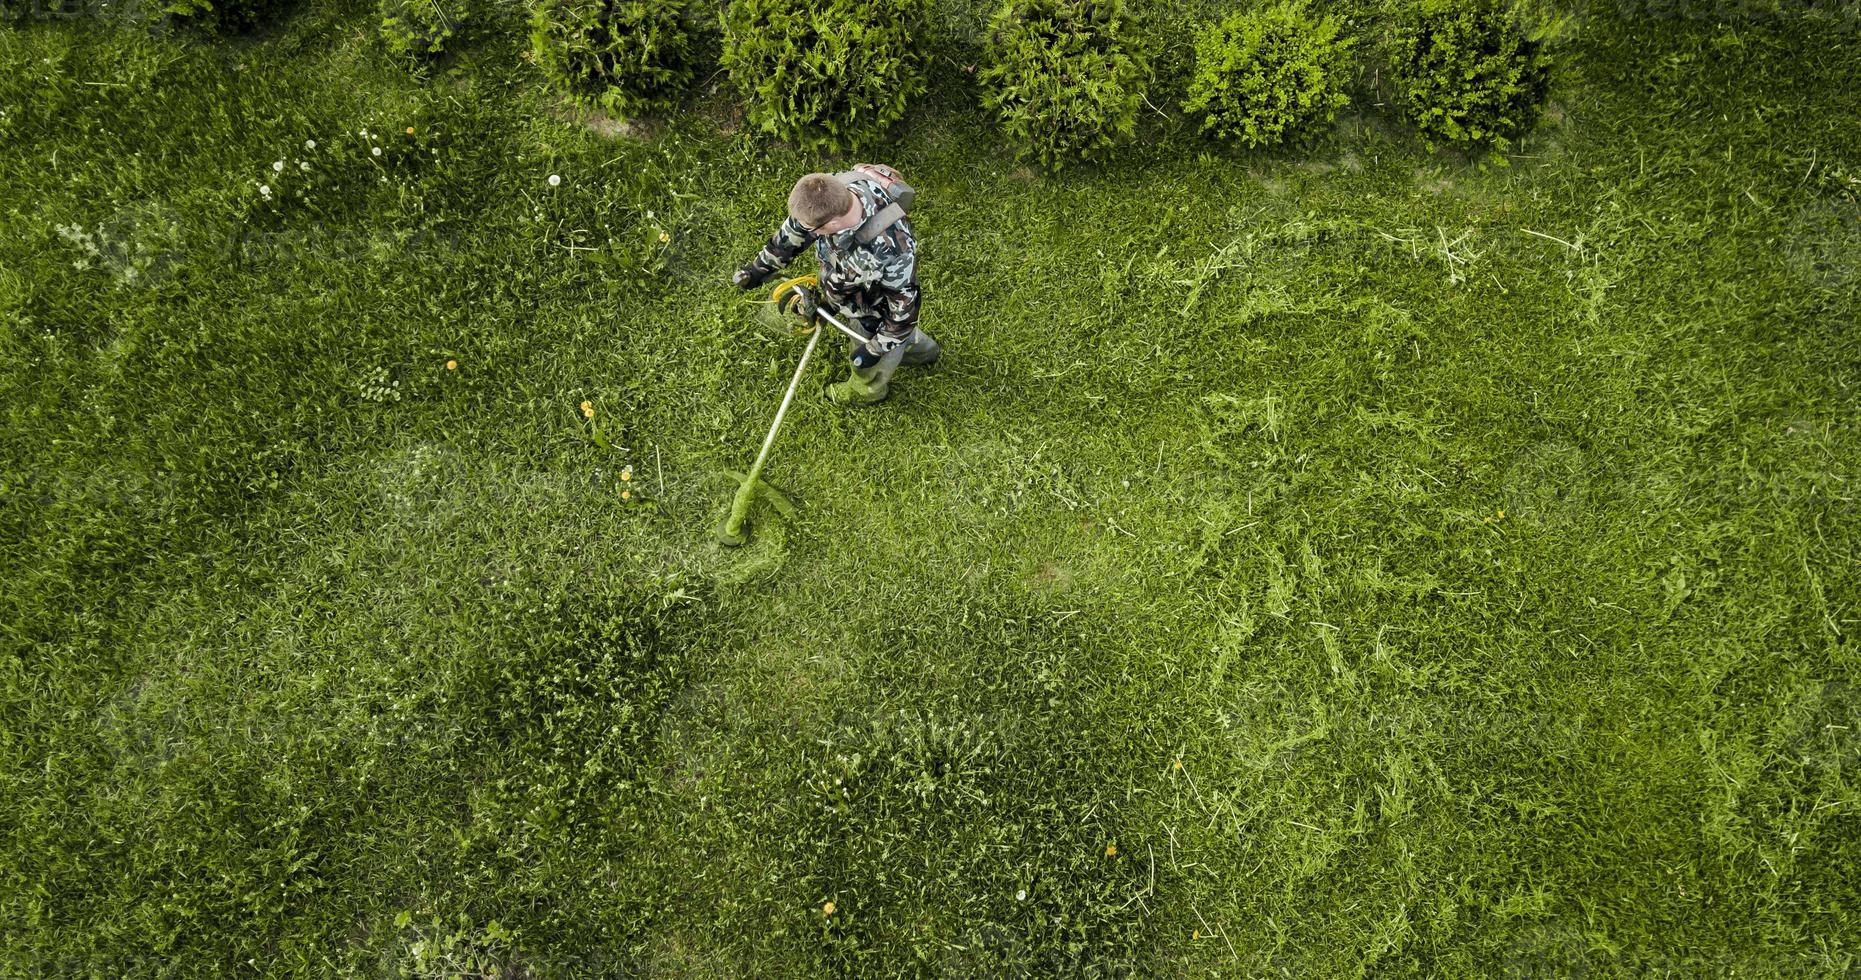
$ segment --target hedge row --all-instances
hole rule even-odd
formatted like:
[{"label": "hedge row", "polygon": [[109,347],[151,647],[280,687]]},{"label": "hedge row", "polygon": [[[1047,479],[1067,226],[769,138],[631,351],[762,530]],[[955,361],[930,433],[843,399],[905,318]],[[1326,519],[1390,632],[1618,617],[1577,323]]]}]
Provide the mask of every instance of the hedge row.
[{"label": "hedge row", "polygon": [[[838,151],[867,146],[882,136],[924,88],[927,58],[919,38],[934,36],[923,0],[732,0],[723,16],[723,67],[743,100],[751,128],[812,149]],[[1138,116],[1159,76],[1146,26],[1126,0],[1005,0],[989,19],[981,48],[980,99],[1020,155],[1053,170],[1071,160],[1100,158],[1133,137]],[[1504,0],[1391,0],[1377,18],[1386,38],[1381,54],[1395,101],[1426,143],[1503,149],[1533,125],[1548,87],[1550,59]],[[1193,73],[1179,108],[1202,119],[1202,130],[1221,140],[1256,148],[1314,135],[1350,102],[1357,42],[1335,15],[1314,16],[1304,0],[1279,0],[1266,8],[1231,14],[1196,31]],[[682,3],[659,4],[650,22],[638,18],[640,4],[601,0],[543,0],[537,8],[534,58],[553,85],[579,99],[630,112],[667,111],[679,95],[677,62],[697,25]]]},{"label": "hedge row", "polygon": [[[1020,155],[1053,170],[1072,160],[1101,158],[1134,137],[1139,112],[1166,83],[1188,83],[1175,103],[1215,139],[1252,148],[1302,140],[1321,132],[1351,100],[1349,91],[1361,68],[1350,20],[1311,11],[1308,0],[1266,0],[1267,5],[1194,24],[1193,65],[1178,65],[1158,56],[1166,26],[1136,13],[1128,0],[1003,0],[980,28],[979,65],[969,67],[979,83],[980,99]],[[836,152],[871,146],[925,89],[930,51],[950,29],[936,0],[730,0],[721,17],[722,67],[742,100],[751,129],[815,150]],[[1392,100],[1428,146],[1504,149],[1534,125],[1549,85],[1550,58],[1506,0],[1376,0],[1384,5],[1368,19],[1382,39],[1375,56]],[[552,87],[581,103],[622,117],[669,112],[695,77],[695,40],[712,19],[689,0],[532,0],[529,55]],[[385,43],[410,58],[437,54],[493,0],[377,0]],[[170,16],[237,28],[259,24],[280,0],[167,0]]]}]

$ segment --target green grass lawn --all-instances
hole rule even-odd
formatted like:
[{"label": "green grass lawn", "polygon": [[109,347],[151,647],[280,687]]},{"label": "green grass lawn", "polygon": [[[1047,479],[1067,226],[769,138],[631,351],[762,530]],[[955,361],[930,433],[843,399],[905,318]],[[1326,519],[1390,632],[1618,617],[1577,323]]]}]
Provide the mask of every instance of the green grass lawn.
[{"label": "green grass lawn", "polygon": [[[826,162],[742,134],[717,78],[644,136],[606,136],[566,115],[509,38],[481,40],[416,78],[383,55],[366,4],[314,5],[258,39],[202,41],[35,20],[0,30],[0,868],[0,974],[26,975],[900,976],[1855,976],[1861,969],[1861,527],[1856,514],[1861,368],[1861,33],[1824,22],[1631,16],[1599,3],[1563,48],[1548,118],[1497,167],[1428,151],[1366,88],[1317,148],[1241,154],[1197,141],[1192,122],[1147,109],[1146,138],[1108,165],[1043,177],[1017,166],[951,61],[892,144]],[[759,503],[750,547],[724,552],[711,539],[802,349],[726,280],[774,228],[795,177],[859,158],[894,163],[916,186],[924,323],[946,354],[874,409],[837,410],[818,395],[845,362],[824,343],[764,475],[798,505],[792,517]]]}]

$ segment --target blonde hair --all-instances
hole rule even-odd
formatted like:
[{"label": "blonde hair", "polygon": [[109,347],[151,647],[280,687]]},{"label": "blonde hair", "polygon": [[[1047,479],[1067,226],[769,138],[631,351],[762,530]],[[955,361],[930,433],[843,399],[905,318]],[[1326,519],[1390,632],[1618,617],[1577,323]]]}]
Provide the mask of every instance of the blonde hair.
[{"label": "blonde hair", "polygon": [[817,227],[844,214],[852,204],[852,191],[840,180],[828,173],[816,172],[805,175],[796,182],[788,198],[787,204],[789,213],[794,219],[810,229]]}]

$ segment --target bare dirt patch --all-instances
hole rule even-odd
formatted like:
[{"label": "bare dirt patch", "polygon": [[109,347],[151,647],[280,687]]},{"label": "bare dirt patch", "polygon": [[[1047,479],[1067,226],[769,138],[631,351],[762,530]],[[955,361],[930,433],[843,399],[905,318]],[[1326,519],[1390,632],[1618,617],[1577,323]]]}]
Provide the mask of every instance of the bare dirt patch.
[{"label": "bare dirt patch", "polygon": [[656,135],[659,127],[650,121],[614,117],[602,111],[568,104],[564,104],[551,110],[553,115],[566,122],[584,126],[602,137],[609,139],[629,138],[639,140],[650,140]]}]

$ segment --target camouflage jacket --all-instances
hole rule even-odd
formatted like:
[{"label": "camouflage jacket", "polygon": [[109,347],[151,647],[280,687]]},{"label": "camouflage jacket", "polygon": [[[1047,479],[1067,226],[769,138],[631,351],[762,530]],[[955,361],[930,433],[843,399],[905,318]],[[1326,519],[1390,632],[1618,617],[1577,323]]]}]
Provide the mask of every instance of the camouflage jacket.
[{"label": "camouflage jacket", "polygon": [[[820,281],[823,305],[864,322],[864,326],[894,340],[908,337],[918,321],[919,291],[915,268],[916,241],[909,218],[902,218],[867,246],[853,241],[857,227],[827,236],[817,236],[791,217],[785,219],[751,264],[766,277],[781,269],[811,242],[820,261]],[[858,177],[848,182],[860,204],[863,221],[890,202],[876,182]]]}]

